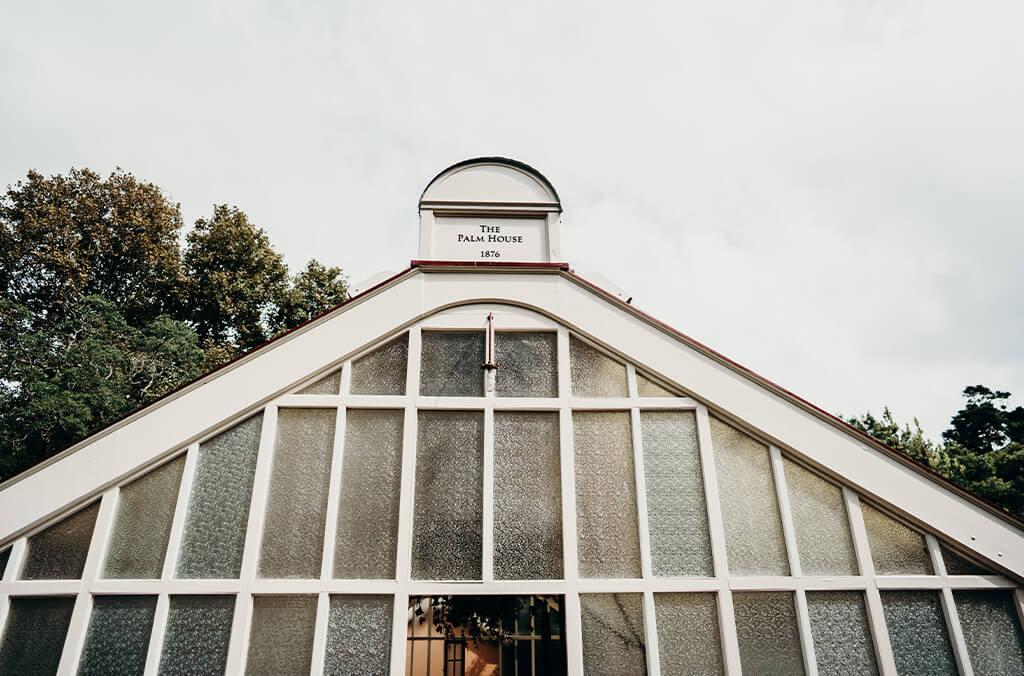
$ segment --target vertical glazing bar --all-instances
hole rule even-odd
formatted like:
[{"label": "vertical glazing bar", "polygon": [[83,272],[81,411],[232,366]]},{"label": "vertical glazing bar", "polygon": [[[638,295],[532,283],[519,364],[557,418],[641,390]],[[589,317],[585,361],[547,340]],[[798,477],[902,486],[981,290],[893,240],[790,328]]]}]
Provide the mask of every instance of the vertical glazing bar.
[{"label": "vertical glazing bar", "polygon": [[643,594],[643,615],[648,673],[652,676],[660,676],[660,658],[655,609],[653,592],[647,589]]},{"label": "vertical glazing bar", "polygon": [[[781,451],[775,445],[769,447],[772,473],[781,517],[783,532],[791,574],[795,578],[802,577],[802,571],[788,491]],[[805,664],[805,672],[807,676],[817,676],[818,672],[806,597],[804,589],[797,589],[794,597],[803,656]]]},{"label": "vertical glazing bar", "polygon": [[167,593],[160,593],[158,598],[153,621],[152,633],[149,644],[144,673],[145,676],[155,676],[158,672],[162,647],[169,611],[169,597]]},{"label": "vertical glazing bar", "polygon": [[[333,577],[336,535],[341,488],[343,459],[346,434],[346,421],[347,409],[342,403],[337,410],[335,429],[335,437],[333,443],[326,516],[325,520],[324,547],[322,559],[321,580],[329,580]],[[342,368],[341,385],[341,391],[345,397],[348,393],[351,376],[351,362],[345,362]]]},{"label": "vertical glazing bar", "polygon": [[252,612],[252,597],[248,592],[237,594],[235,605],[226,666],[225,674],[240,674],[244,672],[248,643],[250,624]]},{"label": "vertical glazing bar", "polygon": [[494,503],[494,410],[492,405],[488,405],[484,412],[483,476],[482,499],[482,520],[483,524],[482,539],[482,578],[484,582],[494,582],[494,577],[493,553],[494,549],[494,529],[493,525]]},{"label": "vertical glazing bar", "polygon": [[938,541],[932,534],[926,534],[925,539],[933,570],[942,579],[941,601],[943,612],[957,665],[962,676],[974,676],[973,668],[963,632],[959,619],[954,596],[948,585],[947,572]]},{"label": "vertical glazing bar", "polygon": [[708,521],[715,576],[721,584],[717,595],[719,620],[723,659],[726,673],[732,676],[741,674],[740,656],[734,618],[734,610],[730,591],[727,583],[729,574],[725,536],[715,461],[711,438],[708,408],[699,404],[696,410],[698,439],[705,492]]},{"label": "vertical glazing bar", "polygon": [[178,555],[180,548],[193,482],[198,461],[199,449],[199,443],[194,443],[188,448],[179,486],[179,490],[161,577],[162,580],[171,580],[174,576]]},{"label": "vertical glazing bar", "polygon": [[560,325],[557,331],[557,354],[559,409],[560,468],[562,484],[562,519],[563,527],[564,575],[566,583],[564,629],[567,660],[567,673],[571,676],[581,676],[583,661],[582,650],[581,611],[578,594],[578,545],[576,527],[576,507],[574,449],[572,415],[569,402],[571,395],[569,331]]},{"label": "vertical glazing bar", "polygon": [[417,413],[415,401],[419,391],[419,378],[421,359],[422,333],[419,325],[409,329],[407,369],[405,417],[403,427],[400,501],[397,534],[396,575],[397,582],[391,652],[391,675],[400,676],[405,672],[406,633],[408,610],[408,587],[411,581],[411,563],[412,535],[414,515],[415,467],[417,435]]},{"label": "vertical glazing bar", "polygon": [[6,619],[9,611],[9,603],[8,594],[2,591],[4,588],[4,582],[9,582],[14,581],[16,575],[16,571],[20,571],[27,545],[27,537],[20,537],[12,544],[6,568],[3,575],[0,578],[0,637],[2,637],[4,631]]},{"label": "vertical glazing bar", "polygon": [[76,599],[65,642],[58,670],[59,675],[70,675],[76,673],[92,609],[92,599],[91,590],[101,571],[110,534],[117,508],[119,490],[116,486],[103,494],[101,501],[82,575],[79,593]]},{"label": "vertical glazing bar", "polygon": [[330,597],[328,593],[323,592],[318,595],[318,602],[314,630],[310,676],[321,676],[324,672],[325,653],[326,649],[330,607]]},{"label": "vertical glazing bar", "polygon": [[858,495],[848,488],[843,487],[842,492],[851,530],[858,566],[866,584],[865,595],[870,628],[875,649],[877,662],[882,676],[896,676],[897,672],[886,623],[880,595],[876,583],[875,571]]}]

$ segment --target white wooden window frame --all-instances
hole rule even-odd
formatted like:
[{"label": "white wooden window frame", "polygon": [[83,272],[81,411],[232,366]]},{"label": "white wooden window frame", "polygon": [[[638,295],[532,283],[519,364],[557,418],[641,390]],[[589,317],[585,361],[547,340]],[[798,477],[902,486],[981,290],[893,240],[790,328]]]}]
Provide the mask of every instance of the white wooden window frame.
[{"label": "white wooden window frame", "polygon": [[[853,590],[863,592],[879,670],[885,676],[896,674],[881,604],[880,589],[922,589],[940,592],[950,638],[961,674],[973,674],[952,591],[958,589],[1013,589],[1018,613],[1024,618],[1024,593],[1003,576],[947,576],[936,537],[925,536],[935,576],[878,576],[874,571],[857,492],[846,486],[842,490],[861,575],[843,576],[802,576],[781,449],[769,444],[770,460],[791,572],[790,576],[734,576],[729,573],[708,407],[687,397],[638,397],[635,366],[627,364],[628,397],[584,398],[571,394],[569,328],[531,311],[479,304],[439,313],[410,326],[406,394],[401,396],[348,395],[353,361],[396,336],[392,335],[342,362],[339,394],[285,394],[265,405],[240,577],[236,580],[175,579],[174,573],[200,447],[194,442],[182,451],[186,458],[162,574],[158,580],[103,579],[100,575],[114,523],[120,488],[155,467],[146,467],[104,492],[81,580],[17,580],[29,539],[40,527],[14,541],[0,588],[0,628],[9,613],[9,599],[21,596],[70,595],[76,598],[58,674],[75,674],[86,636],[94,595],[144,594],[158,597],[145,672],[147,676],[157,674],[171,595],[234,595],[236,600],[226,672],[244,672],[254,596],[280,594],[316,595],[318,599],[311,674],[322,674],[331,594],[385,595],[393,598],[391,674],[404,674],[409,597],[443,594],[563,595],[565,607],[564,635],[570,674],[581,674],[583,661],[579,593],[636,593],[642,595],[648,672],[657,676],[660,668],[654,595],[660,592],[712,592],[716,593],[723,662],[728,675],[741,673],[732,602],[733,591],[792,591],[807,675],[818,674],[805,593],[814,590]],[[465,582],[435,582],[411,578],[417,412],[421,410],[476,410],[484,412],[482,580]],[[561,473],[564,579],[511,581],[493,579],[494,411],[557,411],[560,418]],[[319,580],[262,579],[256,576],[272,468],[279,408],[335,408],[337,413],[321,572]],[[399,409],[404,411],[400,508],[395,580],[337,580],[332,578],[335,537],[344,453],[346,412],[348,408]],[[575,476],[572,412],[579,410],[629,412],[631,418],[642,576],[636,579],[588,579],[578,576]],[[640,414],[642,410],[693,410],[695,414],[715,577],[657,578],[652,573]],[[551,331],[557,335],[558,397],[545,398],[505,398],[486,391],[483,397],[429,397],[418,394],[422,330],[483,330],[485,310],[492,310],[499,316],[498,331]],[[321,378],[334,368],[323,370],[295,386],[293,392]],[[217,432],[235,424],[240,418],[224,420]],[[575,334],[601,349],[594,340]]]}]

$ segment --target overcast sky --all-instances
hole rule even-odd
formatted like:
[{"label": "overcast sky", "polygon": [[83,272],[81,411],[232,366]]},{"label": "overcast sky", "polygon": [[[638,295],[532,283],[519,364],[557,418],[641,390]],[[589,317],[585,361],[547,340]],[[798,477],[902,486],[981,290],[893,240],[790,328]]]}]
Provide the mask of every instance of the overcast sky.
[{"label": "overcast sky", "polygon": [[852,414],[889,405],[901,420],[918,416],[930,436],[939,437],[968,383],[1024,393],[1024,39],[1024,2],[834,1],[610,3],[446,2],[171,2],[149,9],[139,2],[0,2],[0,184],[14,183],[31,167],[49,174],[87,166],[105,173],[117,165],[163,187],[182,207],[187,223],[210,213],[214,203],[236,204],[266,231],[294,269],[311,257],[344,267],[353,281],[406,266],[415,255],[418,195],[431,176],[455,161],[478,155],[506,155],[534,165],[553,182],[563,199],[563,252],[579,272],[597,271],[634,296],[636,305],[834,413]]}]

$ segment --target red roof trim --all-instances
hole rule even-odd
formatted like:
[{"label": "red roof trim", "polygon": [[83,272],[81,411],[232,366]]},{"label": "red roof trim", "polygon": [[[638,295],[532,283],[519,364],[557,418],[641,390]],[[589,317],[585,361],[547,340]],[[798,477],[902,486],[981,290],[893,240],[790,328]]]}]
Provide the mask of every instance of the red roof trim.
[{"label": "red roof trim", "polygon": [[571,273],[569,263],[557,262],[531,262],[509,261],[472,261],[437,260],[415,259],[410,262],[413,268],[423,267],[428,268],[432,267],[472,269],[484,268],[489,269],[501,268],[516,269],[526,269],[530,268],[559,270]]}]

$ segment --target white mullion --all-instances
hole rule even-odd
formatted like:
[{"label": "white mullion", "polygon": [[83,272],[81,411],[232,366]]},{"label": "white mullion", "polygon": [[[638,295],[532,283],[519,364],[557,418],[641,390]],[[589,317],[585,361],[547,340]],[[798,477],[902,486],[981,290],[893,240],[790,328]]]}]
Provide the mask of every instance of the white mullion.
[{"label": "white mullion", "polygon": [[643,615],[647,665],[648,673],[652,676],[660,676],[660,658],[656,619],[656,611],[653,592],[647,589],[643,594]]},{"label": "white mullion", "polygon": [[[331,462],[326,515],[325,519],[324,546],[320,579],[329,580],[333,575],[337,527],[341,490],[344,449],[347,427],[347,411],[345,405],[339,405],[336,412],[335,436],[333,441],[332,458]],[[342,369],[344,386],[344,374],[350,371],[350,366],[347,361]]]},{"label": "white mullion", "polygon": [[93,603],[92,592],[93,585],[100,575],[116,512],[120,489],[114,487],[102,495],[80,583],[79,592],[76,598],[57,673],[61,675],[74,674],[77,670],[91,615]]},{"label": "white mullion", "polygon": [[178,555],[180,550],[191,492],[199,455],[199,443],[191,444],[185,454],[185,462],[180,480],[179,489],[161,577],[162,580],[170,580],[174,576]]},{"label": "white mullion", "polygon": [[250,591],[257,574],[259,557],[263,539],[263,529],[270,485],[277,428],[278,407],[272,404],[264,409],[260,441],[256,463],[246,536],[243,554],[230,644],[228,653],[226,673],[241,673],[245,665],[252,612],[253,601]]},{"label": "white mullion", "polygon": [[[769,449],[771,466],[790,570],[790,575],[794,578],[802,578],[802,571],[795,529],[782,456],[778,447],[771,445]],[[795,608],[797,615],[803,657],[805,664],[805,672],[807,676],[817,676],[817,663],[805,590],[799,587],[794,593]]]},{"label": "white mullion", "polygon": [[932,534],[926,533],[925,540],[935,574],[940,576],[942,587],[940,596],[943,612],[957,665],[962,676],[974,676],[973,668],[959,618],[954,596],[948,582],[945,564],[938,541]]},{"label": "white mullion", "polygon": [[562,499],[563,554],[563,575],[565,579],[565,625],[563,629],[565,637],[567,672],[570,676],[577,676],[583,673],[581,614],[578,586],[579,575],[578,562],[578,545],[576,525],[576,504],[574,450],[572,411],[570,405],[571,389],[570,341],[568,328],[560,325],[557,329],[557,354],[558,376],[560,464]]},{"label": "white mullion", "polygon": [[416,397],[419,391],[419,376],[421,359],[422,334],[419,325],[409,328],[407,367],[406,394],[403,398],[404,411],[399,512],[397,533],[396,572],[397,590],[394,597],[394,604],[391,645],[391,675],[400,676],[405,673],[405,660],[407,624],[405,620],[408,610],[408,589],[411,582],[411,558],[413,533],[417,422]]},{"label": "white mullion", "polygon": [[494,543],[493,517],[494,513],[494,409],[488,405],[484,410],[483,469],[482,502],[482,581],[487,582],[494,582],[494,563],[493,559]]},{"label": "white mullion", "polygon": [[648,514],[646,484],[644,470],[643,446],[640,413],[638,407],[630,410],[631,422],[631,431],[634,456],[634,473],[637,508],[638,530],[642,575],[643,580],[653,578]]},{"label": "white mullion", "polygon": [[11,582],[15,580],[16,573],[20,571],[27,545],[27,537],[20,537],[12,543],[4,575],[0,577],[0,638],[5,630],[6,617],[9,613],[10,599],[7,589],[11,587]]},{"label": "white mullion", "polygon": [[865,600],[869,623],[879,669],[882,676],[896,676],[897,672],[881,599],[877,584],[877,579],[858,495],[850,489],[844,486],[842,490],[859,569],[867,584],[865,591]]},{"label": "white mullion", "polygon": [[974,676],[973,668],[965,639],[959,619],[954,596],[950,588],[946,587],[941,590],[941,600],[943,613],[948,629],[955,658],[961,675],[966,676]]},{"label": "white mullion", "polygon": [[310,676],[321,676],[324,672],[325,655],[329,623],[330,597],[328,593],[320,592],[317,598],[317,607],[314,630]]},{"label": "white mullion", "polygon": [[169,611],[169,594],[161,593],[158,598],[153,620],[153,624],[144,671],[144,676],[157,676]]},{"label": "white mullion", "polygon": [[627,379],[627,394],[630,399],[635,399],[639,398],[635,366],[631,363],[626,363]]},{"label": "white mullion", "polygon": [[[714,453],[712,446],[708,409],[702,405],[696,408],[698,440],[713,560],[714,574],[721,582],[729,581],[729,574],[724,524],[722,515]],[[735,624],[734,609],[731,593],[727,585],[723,585],[717,596],[722,655],[726,673],[738,676],[741,672],[740,656]]]},{"label": "white mullion", "polygon": [[408,617],[409,595],[404,593],[397,593],[393,597],[392,635],[390,653],[390,673],[394,676],[401,676],[406,673],[405,662],[406,636],[408,628]]}]

